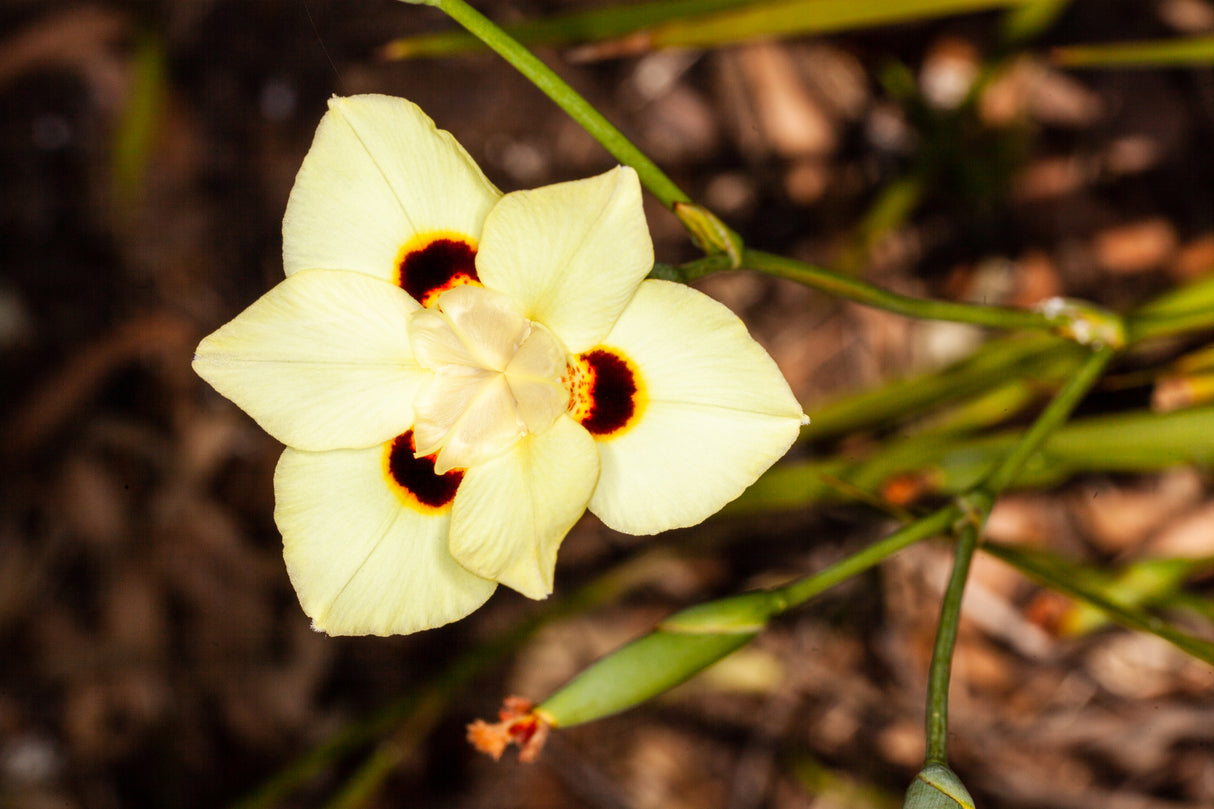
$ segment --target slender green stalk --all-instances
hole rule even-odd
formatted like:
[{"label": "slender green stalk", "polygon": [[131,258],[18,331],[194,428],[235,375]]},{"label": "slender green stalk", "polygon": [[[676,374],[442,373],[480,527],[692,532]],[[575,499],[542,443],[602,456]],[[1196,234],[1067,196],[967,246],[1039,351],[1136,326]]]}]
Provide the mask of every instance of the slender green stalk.
[{"label": "slender green stalk", "polygon": [[462,0],[433,0],[430,4],[439,8],[507,61],[557,104],[623,164],[635,168],[644,186],[669,208],[680,202],[689,202],[690,198],[658,168],[656,164],[630,141],[611,123],[567,83],[525,47],[507,34],[498,26]]},{"label": "slender green stalk", "polygon": [[1127,325],[1130,339],[1135,342],[1146,339],[1173,336],[1187,332],[1208,330],[1214,327],[1214,307],[1185,312],[1163,313],[1150,313],[1127,318]]},{"label": "slender green stalk", "polygon": [[894,424],[925,416],[927,410],[965,402],[971,397],[984,395],[993,388],[1008,380],[1029,380],[1038,385],[1052,385],[1053,381],[1068,376],[1088,352],[1080,346],[1041,334],[1017,334],[1006,339],[986,341],[973,355],[946,369],[916,374],[873,389],[866,390],[814,407],[811,424],[802,432],[805,438],[818,439]]},{"label": "slender green stalk", "polygon": [[655,630],[595,662],[543,702],[538,709],[553,726],[567,727],[599,719],[627,709],[666,691],[750,642],[774,616],[779,615],[837,584],[872,567],[910,544],[946,531],[963,512],[955,503],[903,528],[862,551],[817,573],[777,589],[751,592],[693,606],[664,620]]},{"label": "slender green stalk", "polygon": [[927,516],[917,520],[864,549],[814,574],[777,589],[772,593],[786,603],[781,612],[802,604],[834,586],[867,570],[901,550],[919,541],[946,532],[960,515],[960,509],[955,505],[948,505]]},{"label": "slender green stalk", "polygon": [[1041,312],[993,306],[956,303],[915,298],[888,291],[856,279],[840,275],[804,262],[756,250],[745,249],[742,256],[742,266],[774,276],[794,281],[830,294],[895,313],[922,319],[942,320],[1003,328],[1054,331],[1057,325],[1056,320]]},{"label": "slender green stalk", "polygon": [[1207,275],[1201,279],[1169,291],[1138,308],[1126,317],[1126,331],[1131,342],[1145,339],[1170,336],[1188,331],[1214,329],[1214,275]]},{"label": "slender green stalk", "polygon": [[130,224],[129,219],[138,208],[137,199],[167,114],[168,78],[165,43],[151,33],[142,33],[138,38],[132,60],[131,85],[128,92],[129,101],[120,117],[118,127],[112,139],[112,172],[115,194],[120,204],[113,207],[117,216],[129,218],[122,225]]},{"label": "slender green stalk", "polygon": [[1019,474],[1028,458],[1039,449],[1049,436],[1065,422],[1081,399],[1096,382],[1114,355],[1114,348],[1104,347],[1096,350],[1055,397],[1030,428],[981,485],[965,499],[973,508],[959,528],[954,565],[942,605],[929,674],[926,723],[927,743],[926,763],[947,765],[948,697],[951,668],[964,589],[974,552],[978,546],[981,528],[996,498]]},{"label": "slender green stalk", "polygon": [[974,552],[978,544],[980,525],[973,521],[967,521],[960,530],[952,572],[942,604],[929,672],[926,726],[927,748],[926,763],[947,765],[948,707],[948,696],[953,654],[955,647],[963,594]]},{"label": "slender green stalk", "polygon": [[1037,419],[1031,428],[1000,463],[981,487],[994,498],[1013,482],[1023,469],[1025,463],[1032,454],[1039,450],[1049,436],[1067,420],[1074,408],[1099,378],[1115,354],[1111,347],[1096,349]]}]

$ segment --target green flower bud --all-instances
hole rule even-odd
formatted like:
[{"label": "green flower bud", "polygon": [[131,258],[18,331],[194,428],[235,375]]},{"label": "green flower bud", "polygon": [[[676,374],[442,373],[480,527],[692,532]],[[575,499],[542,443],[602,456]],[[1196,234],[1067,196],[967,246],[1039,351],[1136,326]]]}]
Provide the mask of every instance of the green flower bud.
[{"label": "green flower bud", "polygon": [[947,766],[937,763],[928,763],[917,775],[909,788],[902,809],[974,809],[974,801],[958,777]]},{"label": "green flower bud", "polygon": [[752,640],[772,616],[787,606],[781,597],[767,592],[755,592],[695,606],[675,614],[661,624],[657,630],[625,646],[595,663],[555,693],[537,709],[555,726],[570,726],[597,719],[625,710],[674,687]]},{"label": "green flower bud", "polygon": [[693,241],[707,254],[723,254],[729,257],[731,269],[735,269],[741,266],[743,243],[740,236],[729,228],[712,212],[694,203],[676,202],[674,206],[674,213],[692,237]]}]

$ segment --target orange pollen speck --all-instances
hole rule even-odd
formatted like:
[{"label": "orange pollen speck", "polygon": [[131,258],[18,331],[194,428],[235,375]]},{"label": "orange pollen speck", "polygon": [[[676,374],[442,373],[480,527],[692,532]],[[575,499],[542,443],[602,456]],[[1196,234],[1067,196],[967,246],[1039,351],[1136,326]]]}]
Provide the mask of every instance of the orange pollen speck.
[{"label": "orange pollen speck", "polygon": [[463,273],[452,276],[447,282],[439,286],[434,287],[425,293],[419,301],[423,307],[430,308],[436,305],[438,297],[444,292],[455,287],[467,285],[472,286],[483,286],[478,279],[469,276]]},{"label": "orange pollen speck", "polygon": [[567,365],[566,375],[562,378],[562,382],[570,393],[568,412],[576,420],[581,421],[588,415],[593,405],[593,393],[594,370],[579,358],[575,357]]}]

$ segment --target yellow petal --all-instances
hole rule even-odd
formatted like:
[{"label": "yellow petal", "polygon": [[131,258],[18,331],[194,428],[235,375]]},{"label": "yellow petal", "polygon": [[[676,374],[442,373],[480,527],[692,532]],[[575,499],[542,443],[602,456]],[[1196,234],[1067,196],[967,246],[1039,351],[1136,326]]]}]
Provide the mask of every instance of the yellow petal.
[{"label": "yellow petal", "polygon": [[556,555],[561,541],[586,508],[598,475],[598,458],[593,440],[583,428],[564,415],[542,433],[525,436],[511,452],[484,465],[468,469],[452,508],[451,553],[468,570],[506,585],[531,598],[543,598],[552,591]]},{"label": "yellow petal", "polygon": [[413,103],[380,94],[331,99],[292,189],[283,223],[284,265],[287,276],[306,269],[335,269],[352,270],[395,281],[400,249],[416,235],[437,232],[459,234],[477,241],[486,214],[501,195],[450,133],[441,130]]},{"label": "yellow petal", "polygon": [[604,342],[636,366],[646,398],[636,420],[619,432],[597,440],[603,469],[589,509],[614,529],[633,534],[647,534],[699,523],[736,497],[791,447],[804,416],[781,372],[766,351],[750,337],[743,323],[730,310],[697,291],[675,283],[645,281]]},{"label": "yellow petal", "polygon": [[429,374],[415,363],[406,332],[406,321],[419,305],[395,285],[354,272],[308,271],[284,280],[234,319],[200,342],[193,364],[195,371],[218,391],[251,415],[268,433],[289,446],[309,450],[364,447],[383,442],[404,431],[413,421],[412,401],[418,387]]},{"label": "yellow petal", "polygon": [[283,536],[286,567],[305,613],[313,619],[314,627],[332,635],[403,634],[439,626],[464,617],[483,604],[497,585],[467,571],[452,558],[448,548],[450,509],[424,512],[404,506],[384,475],[384,447],[312,453],[286,449],[275,473],[276,521]]},{"label": "yellow petal", "polygon": [[634,169],[619,167],[598,177],[507,194],[493,209],[486,220],[477,258],[478,275],[486,287],[506,292],[522,305],[526,317],[549,327],[571,352],[580,352],[603,338],[653,264],[653,247],[642,207],[640,186]]}]

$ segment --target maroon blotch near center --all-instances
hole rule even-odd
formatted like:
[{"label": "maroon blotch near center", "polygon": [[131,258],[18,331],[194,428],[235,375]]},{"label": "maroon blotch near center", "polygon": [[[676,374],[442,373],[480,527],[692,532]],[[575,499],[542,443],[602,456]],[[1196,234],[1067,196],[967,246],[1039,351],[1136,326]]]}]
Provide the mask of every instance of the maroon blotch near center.
[{"label": "maroon blotch near center", "polygon": [[415,447],[411,430],[395,438],[391,448],[388,463],[390,473],[397,484],[412,494],[421,504],[433,508],[441,508],[452,502],[464,475],[463,469],[452,470],[442,475],[435,474],[433,456],[414,457]]},{"label": "maroon blotch near center", "polygon": [[636,411],[637,384],[632,370],[624,359],[609,351],[594,350],[582,355],[582,359],[594,373],[590,398],[593,403],[588,414],[582,421],[583,426],[593,435],[607,435],[625,427]]},{"label": "maroon blotch near center", "polygon": [[416,300],[424,304],[432,292],[449,288],[455,279],[462,277],[468,281],[479,282],[475,265],[476,250],[466,242],[450,239],[436,239],[420,249],[408,253],[400,262],[397,273],[397,284]]}]

